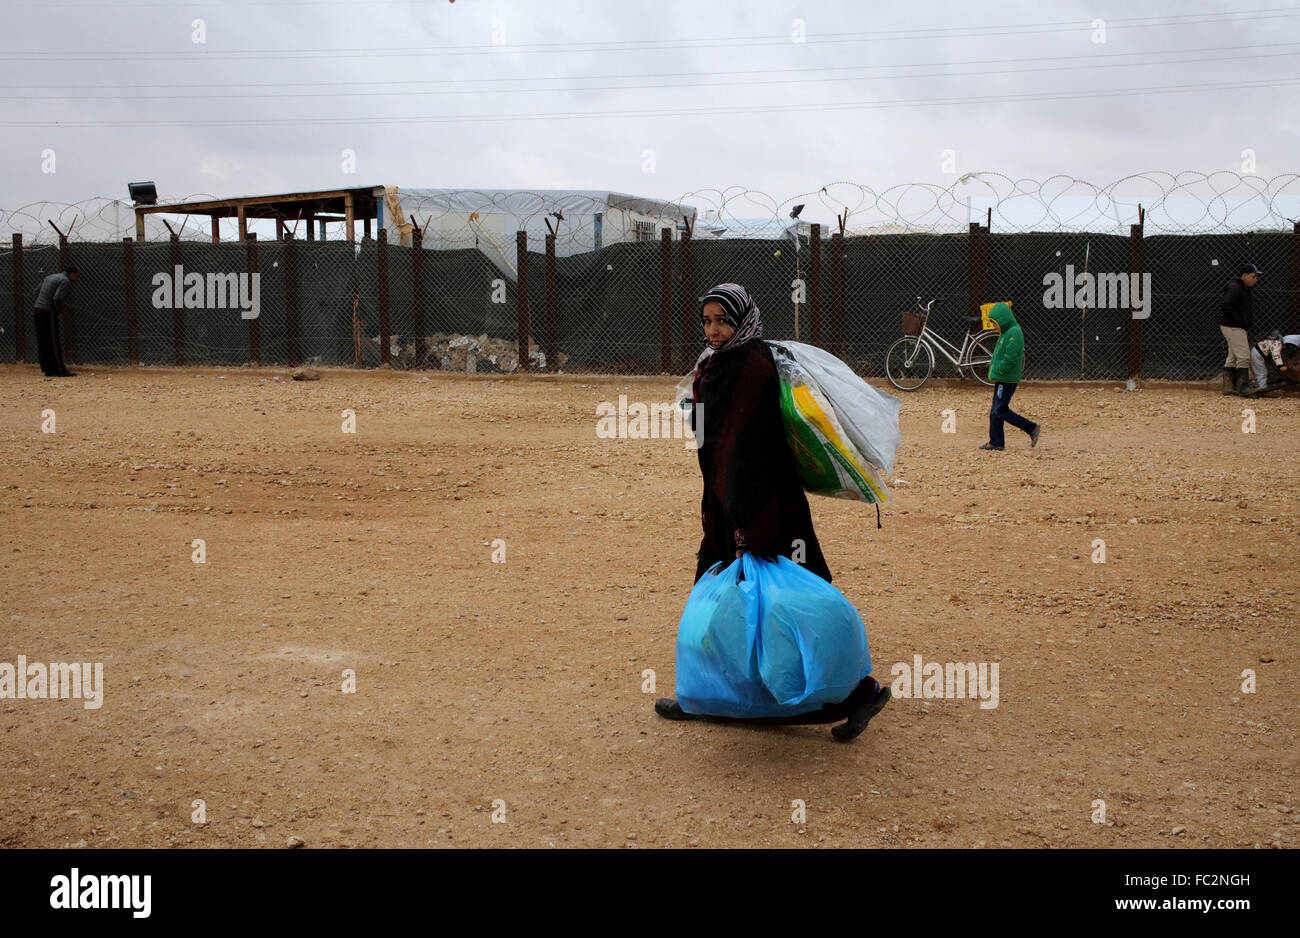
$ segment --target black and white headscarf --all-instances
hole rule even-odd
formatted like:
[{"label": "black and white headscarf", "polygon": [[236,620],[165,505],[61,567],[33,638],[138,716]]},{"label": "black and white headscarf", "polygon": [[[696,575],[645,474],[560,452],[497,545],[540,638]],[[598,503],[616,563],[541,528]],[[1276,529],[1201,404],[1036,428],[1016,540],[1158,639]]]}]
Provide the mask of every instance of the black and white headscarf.
[{"label": "black and white headscarf", "polygon": [[731,349],[762,336],[763,332],[759,308],[744,288],[734,283],[723,283],[713,287],[700,299],[701,311],[707,302],[718,302],[723,308],[726,321],[733,329],[733,334],[720,346],[714,351],[714,355]]}]

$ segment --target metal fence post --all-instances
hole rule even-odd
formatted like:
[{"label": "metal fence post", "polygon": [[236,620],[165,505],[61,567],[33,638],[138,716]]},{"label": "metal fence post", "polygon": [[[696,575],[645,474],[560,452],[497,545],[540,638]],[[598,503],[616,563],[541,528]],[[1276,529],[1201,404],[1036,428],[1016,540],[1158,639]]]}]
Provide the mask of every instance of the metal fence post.
[{"label": "metal fence post", "polygon": [[529,370],[529,314],[527,274],[528,265],[527,250],[527,232],[521,230],[516,233],[517,286],[516,295],[517,319],[517,371],[525,373]]},{"label": "metal fence post", "polygon": [[14,319],[15,363],[25,363],[26,342],[25,327],[25,312],[23,300],[24,289],[23,266],[23,241],[21,233],[14,233],[12,237],[12,303]]},{"label": "metal fence post", "polygon": [[381,350],[381,367],[391,367],[391,353],[390,318],[387,246],[387,228],[380,228],[377,234],[377,270],[379,294],[379,318]]},{"label": "metal fence post", "polygon": [[[260,318],[248,319],[249,335],[249,353],[251,366],[256,367],[260,366]],[[247,259],[247,267],[250,277],[258,275],[259,267],[257,232],[248,232],[245,240]]]},{"label": "metal fence post", "polygon": [[[74,324],[76,317],[75,304],[72,304],[64,315],[62,327],[58,332],[62,336],[64,356],[68,364],[77,362]],[[72,265],[69,242],[66,236],[60,232],[59,240],[60,258],[60,268],[65,270]]]},{"label": "metal fence post", "polygon": [[1291,334],[1300,333],[1300,220],[1294,223],[1291,245],[1292,262],[1291,279]]},{"label": "metal fence post", "polygon": [[843,270],[844,248],[843,235],[837,232],[832,234],[831,243],[832,256],[831,261],[831,351],[838,357],[844,358],[843,339]]},{"label": "metal fence post", "polygon": [[[982,227],[977,221],[969,224],[968,243],[968,277],[967,316],[977,318],[981,316],[979,307],[986,301],[987,288],[988,237],[989,229]],[[968,320],[968,331],[973,332],[979,331],[975,322]]]},{"label": "metal fence post", "polygon": [[133,247],[133,238],[123,237],[123,271],[126,311],[127,341],[127,350],[128,364],[133,367],[139,367],[139,353],[138,316]]},{"label": "metal fence post", "polygon": [[692,315],[695,311],[695,291],[693,287],[692,256],[692,233],[689,229],[683,231],[680,242],[682,282],[681,291],[681,305],[679,311],[681,335],[681,359],[676,370],[682,372],[690,368],[694,363],[691,356],[693,327]]},{"label": "metal fence post", "polygon": [[810,345],[821,347],[821,331],[820,327],[821,309],[820,283],[821,279],[821,224],[813,223],[810,230],[810,266],[808,288],[808,305],[810,325]]},{"label": "metal fence post", "polygon": [[[1142,367],[1142,320],[1133,317],[1131,308],[1129,319],[1128,342],[1128,360],[1127,377],[1135,381],[1141,377]],[[1143,240],[1144,212],[1139,206],[1139,223],[1130,226],[1129,262],[1130,283],[1134,274],[1140,279],[1144,269],[1144,244]],[[1130,291],[1132,300],[1137,291]],[[1136,308],[1135,302],[1132,308]]]},{"label": "metal fence post", "polygon": [[412,298],[414,325],[416,332],[416,360],[419,367],[426,367],[427,347],[424,316],[425,310],[424,281],[422,237],[422,229],[414,228],[412,235],[412,263],[413,293]]},{"label": "metal fence post", "polygon": [[285,305],[287,325],[287,354],[288,364],[292,367],[300,365],[298,307],[298,294],[296,246],[292,233],[286,231],[283,247],[285,269],[284,273],[285,283]]},{"label": "metal fence post", "polygon": [[661,340],[660,367],[661,373],[667,374],[672,372],[671,341],[672,256],[672,229],[664,227],[661,232],[660,271],[660,309],[661,325],[660,336]]},{"label": "metal fence post", "polygon": [[[178,282],[174,281],[172,291],[172,315],[174,362],[177,366],[185,365],[184,339],[183,278],[177,278]],[[181,266],[178,234],[172,233],[170,237],[169,257],[173,278]]]},{"label": "metal fence post", "polygon": [[558,341],[556,331],[557,296],[556,249],[556,235],[547,233],[545,241],[546,258],[545,265],[546,336],[545,343],[546,371],[555,372],[558,366]]}]

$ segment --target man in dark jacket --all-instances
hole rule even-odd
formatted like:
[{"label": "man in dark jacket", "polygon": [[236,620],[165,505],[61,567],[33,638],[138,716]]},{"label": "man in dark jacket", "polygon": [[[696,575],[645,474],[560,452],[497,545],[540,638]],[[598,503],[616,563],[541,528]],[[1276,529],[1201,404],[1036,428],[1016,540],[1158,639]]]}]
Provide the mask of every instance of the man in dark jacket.
[{"label": "man in dark jacket", "polygon": [[1223,394],[1227,395],[1248,393],[1250,384],[1250,360],[1248,332],[1253,323],[1251,291],[1262,272],[1254,264],[1243,264],[1237,277],[1226,285],[1221,306],[1221,329],[1228,346],[1223,382]]},{"label": "man in dark jacket", "polygon": [[64,271],[50,275],[44,278],[38,291],[33,310],[40,365],[43,375],[54,377],[68,377],[76,375],[67,369],[64,363],[58,317],[64,312],[73,285],[79,276],[77,268],[69,267]]}]

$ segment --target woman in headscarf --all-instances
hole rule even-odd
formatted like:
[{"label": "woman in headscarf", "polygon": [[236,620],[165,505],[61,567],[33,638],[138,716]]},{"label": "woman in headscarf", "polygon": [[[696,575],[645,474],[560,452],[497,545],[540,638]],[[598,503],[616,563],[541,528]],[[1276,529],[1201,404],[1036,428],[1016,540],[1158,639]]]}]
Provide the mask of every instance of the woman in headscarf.
[{"label": "woman in headscarf", "polygon": [[[701,313],[706,339],[712,351],[698,366],[692,383],[697,415],[695,432],[704,436],[697,452],[704,483],[702,503],[703,536],[697,558],[695,582],[720,560],[727,564],[745,552],[774,561],[778,555],[793,559],[796,552],[805,567],[830,583],[831,575],[815,533],[806,496],[786,437],[780,405],[780,385],[771,348],[761,340],[763,332],[759,308],[743,287],[730,282],[713,287],[701,300]],[[787,717],[729,718],[688,714],[670,697],[656,702],[656,712],[669,719],[694,719],[764,725],[780,725],[848,722],[831,730],[837,740],[853,740],[889,699],[889,689],[868,675],[844,701],[804,714]]]}]

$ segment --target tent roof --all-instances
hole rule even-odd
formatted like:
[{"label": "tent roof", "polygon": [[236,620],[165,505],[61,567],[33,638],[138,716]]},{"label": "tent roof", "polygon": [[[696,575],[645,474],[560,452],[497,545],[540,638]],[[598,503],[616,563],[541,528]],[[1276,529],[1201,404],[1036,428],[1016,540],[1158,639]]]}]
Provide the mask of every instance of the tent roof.
[{"label": "tent roof", "polygon": [[672,202],[606,190],[551,189],[526,190],[398,187],[398,198],[403,204],[419,210],[415,203],[424,203],[437,211],[496,212],[520,216],[557,210],[588,214],[598,206],[614,209],[623,209],[641,214],[679,219],[684,215],[695,216],[695,209]]}]

